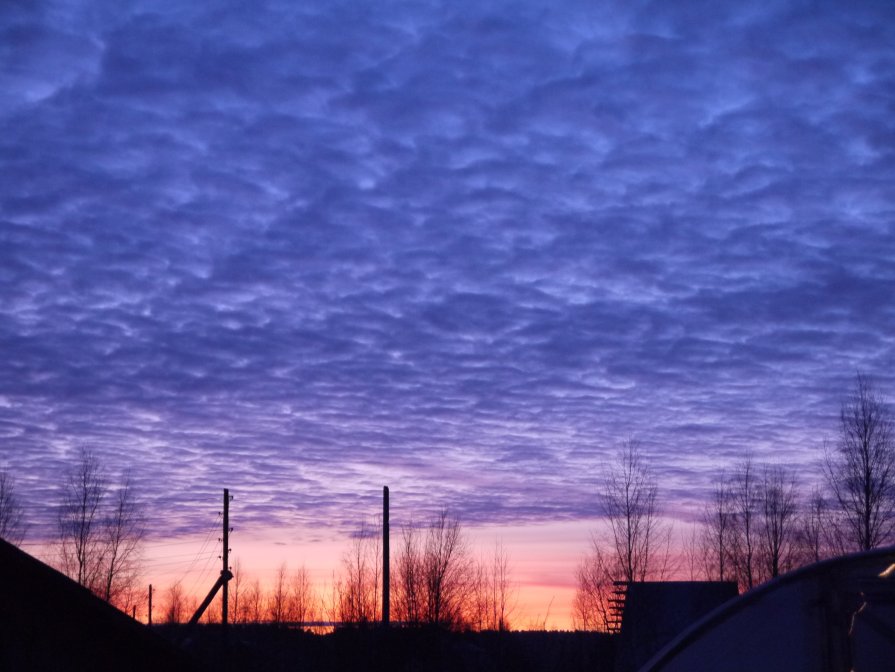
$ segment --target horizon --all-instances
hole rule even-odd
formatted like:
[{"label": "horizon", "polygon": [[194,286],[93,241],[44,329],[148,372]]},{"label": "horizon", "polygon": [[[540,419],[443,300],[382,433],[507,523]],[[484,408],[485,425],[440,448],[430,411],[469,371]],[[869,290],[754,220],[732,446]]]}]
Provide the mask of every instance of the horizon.
[{"label": "horizon", "polygon": [[127,469],[146,509],[163,513],[155,544],[205,535],[223,487],[237,495],[234,524],[253,535],[246,557],[308,552],[320,574],[358,524],[376,514],[381,486],[391,487],[399,515],[420,519],[446,507],[486,546],[488,530],[505,530],[538,609],[565,585],[557,578],[568,566],[568,587],[598,519],[599,472],[627,440],[637,441],[660,486],[663,515],[683,526],[696,521],[716,481],[748,455],[819,482],[824,444],[836,438],[839,409],[860,371],[886,399],[895,399],[895,115],[895,6],[861,0],[842,7],[800,2],[683,3],[417,2],[202,3],[53,1],[0,7],[0,167],[0,466],[13,476],[35,540],[52,539],[58,486],[81,447],[94,451],[114,481]]}]

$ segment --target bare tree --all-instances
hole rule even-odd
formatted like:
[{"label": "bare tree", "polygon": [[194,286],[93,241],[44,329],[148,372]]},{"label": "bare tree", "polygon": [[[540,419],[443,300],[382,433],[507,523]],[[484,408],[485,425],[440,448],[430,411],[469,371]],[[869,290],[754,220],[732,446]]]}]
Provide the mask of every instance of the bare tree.
[{"label": "bare tree", "polygon": [[495,546],[492,556],[470,564],[467,574],[468,587],[466,605],[466,625],[474,630],[507,631],[510,627],[510,620],[516,605],[515,586],[511,580],[509,555],[500,541]]},{"label": "bare tree", "polygon": [[354,536],[350,547],[343,557],[342,567],[343,573],[334,583],[335,601],[335,611],[340,622],[359,624],[379,621],[381,611],[380,588],[379,584],[381,575],[381,535],[365,522]]},{"label": "bare tree", "polygon": [[491,598],[489,602],[490,610],[490,616],[488,624],[489,629],[504,631],[509,629],[511,618],[516,606],[516,588],[511,576],[511,569],[509,556],[501,541],[496,543],[491,564],[491,571],[489,579]]},{"label": "bare tree", "polygon": [[426,592],[424,619],[427,624],[450,628],[459,627],[462,623],[465,594],[469,564],[467,549],[459,519],[450,515],[446,509],[442,510],[429,525],[426,536],[423,559],[423,582]]},{"label": "bare tree", "polygon": [[730,482],[734,526],[731,547],[731,561],[741,590],[749,590],[758,582],[758,566],[757,557],[759,545],[759,535],[758,520],[760,500],[758,483],[752,458],[748,456],[736,469]]},{"label": "bare tree", "polygon": [[815,563],[832,555],[831,544],[833,538],[838,538],[838,535],[832,534],[832,522],[828,503],[821,488],[816,486],[809,495],[799,519],[798,526],[798,564],[805,564]]},{"label": "bare tree", "polygon": [[317,601],[307,568],[303,566],[293,573],[290,580],[289,600],[288,607],[289,620],[296,623],[306,623],[312,620],[317,609]]},{"label": "bare tree", "polygon": [[288,600],[287,568],[285,563],[282,563],[277,570],[272,588],[267,601],[267,620],[276,625],[282,624],[286,619],[287,604]]},{"label": "bare tree", "polygon": [[592,536],[590,552],[583,557],[577,569],[576,577],[577,583],[573,604],[573,623],[576,629],[606,631],[610,629],[612,622],[612,608],[613,590],[616,576],[613,565],[604,551],[604,545],[598,537]]},{"label": "bare tree", "polygon": [[425,588],[422,581],[423,571],[422,548],[418,529],[412,522],[402,527],[402,541],[396,564],[394,600],[395,604],[395,614],[398,620],[412,626],[422,624],[425,599]]},{"label": "bare tree", "polygon": [[115,494],[111,511],[104,525],[103,572],[102,598],[122,608],[126,606],[121,598],[126,598],[137,582],[139,566],[139,549],[145,532],[144,521],[139,507],[134,499],[129,476],[126,475]]},{"label": "bare tree", "polygon": [[837,505],[842,523],[844,547],[856,550],[865,550],[877,547],[891,540],[895,531],[895,438],[892,431],[892,423],[885,399],[876,391],[868,378],[857,373],[854,392],[842,405],[840,413],[840,437],[834,448],[825,450],[825,471],[833,502]]},{"label": "bare tree", "polygon": [[609,593],[616,582],[631,582],[665,579],[670,571],[671,528],[660,519],[658,507],[658,486],[637,442],[630,440],[622,446],[615,463],[606,468],[601,485],[600,502],[607,529],[605,534],[593,536],[591,553],[585,557],[578,569],[578,594],[575,600],[578,624],[604,628],[608,626],[608,607]]},{"label": "bare tree", "polygon": [[[394,582],[395,616],[408,625],[428,624],[444,628],[461,628],[470,617],[473,621],[478,584],[476,564],[471,560],[459,520],[443,509],[423,528],[410,524],[402,527],[402,543],[397,560]],[[490,589],[482,588],[482,598]]]},{"label": "bare tree", "polygon": [[99,593],[103,572],[104,538],[101,521],[100,505],[106,492],[106,481],[98,460],[92,452],[82,448],[77,466],[68,474],[63,493],[63,501],[59,518],[60,556],[64,572],[81,585]]},{"label": "bare tree", "polygon": [[230,584],[228,595],[230,602],[230,606],[231,621],[236,624],[245,622],[245,607],[243,598],[244,589],[245,591],[243,573],[241,563],[241,559],[237,558],[233,571],[233,578]]},{"label": "bare tree", "polygon": [[474,631],[482,631],[488,629],[488,622],[490,614],[491,591],[488,573],[487,562],[483,558],[471,564],[470,570],[467,579],[469,585],[465,619],[467,626]]},{"label": "bare tree", "polygon": [[651,470],[644,460],[639,445],[633,441],[628,441],[620,452],[616,466],[608,470],[604,480],[602,498],[603,514],[609,525],[612,554],[618,579],[629,582],[642,581],[653,578],[665,578],[669,568],[670,528],[660,521],[657,504],[658,488]]},{"label": "bare tree", "polygon": [[62,490],[62,501],[58,522],[61,568],[68,576],[107,601],[122,609],[127,609],[136,591],[139,567],[139,548],[144,535],[144,523],[140,508],[134,497],[129,478],[125,476],[120,485],[111,495],[104,469],[95,455],[89,449],[81,449],[77,463],[68,474]]},{"label": "bare tree", "polygon": [[13,477],[5,470],[0,470],[0,538],[16,545],[20,544],[23,540],[26,532],[26,528],[23,521],[23,509],[18,499]]},{"label": "bare tree", "polygon": [[797,491],[794,478],[785,468],[778,466],[770,466],[765,468],[762,480],[758,487],[759,509],[758,527],[759,531],[759,555],[762,565],[763,576],[767,579],[773,578],[793,568],[796,562],[797,540]]},{"label": "bare tree", "polygon": [[257,624],[262,622],[264,609],[263,610],[264,598],[259,579],[256,579],[248,585],[243,599],[244,607],[242,622],[246,623]]},{"label": "bare tree", "polygon": [[731,556],[735,525],[731,487],[723,475],[721,481],[717,483],[712,491],[710,499],[706,504],[703,514],[702,552],[706,577],[710,580],[726,581],[733,575],[729,561]]},{"label": "bare tree", "polygon": [[164,614],[164,622],[170,624],[181,623],[185,621],[188,614],[186,600],[180,580],[170,586],[167,592],[167,602]]},{"label": "bare tree", "polygon": [[705,530],[701,524],[697,523],[690,526],[681,533],[681,547],[683,554],[683,566],[690,581],[696,581],[707,577],[709,564],[704,542],[706,536]]}]

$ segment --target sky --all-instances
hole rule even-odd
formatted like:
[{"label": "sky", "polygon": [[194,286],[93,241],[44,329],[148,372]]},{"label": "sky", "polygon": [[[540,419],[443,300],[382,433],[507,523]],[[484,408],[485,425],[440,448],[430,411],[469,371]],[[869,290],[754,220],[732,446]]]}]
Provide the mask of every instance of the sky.
[{"label": "sky", "polygon": [[314,554],[315,544],[329,548],[378,511],[382,485],[391,486],[394,526],[447,506],[475,535],[498,531],[518,541],[520,566],[554,542],[570,582],[599,510],[596,491],[601,470],[628,438],[639,442],[659,482],[662,505],[671,518],[692,520],[712,484],[747,453],[815,478],[824,439],[835,438],[838,408],[859,370],[890,398],[895,391],[895,9],[890,2],[431,1],[97,2],[11,0],[0,8],[0,464],[14,475],[30,518],[32,539],[52,533],[59,486],[81,446],[95,451],[113,476],[128,468],[152,515],[150,538],[158,542],[205,535],[229,486],[238,536]]}]

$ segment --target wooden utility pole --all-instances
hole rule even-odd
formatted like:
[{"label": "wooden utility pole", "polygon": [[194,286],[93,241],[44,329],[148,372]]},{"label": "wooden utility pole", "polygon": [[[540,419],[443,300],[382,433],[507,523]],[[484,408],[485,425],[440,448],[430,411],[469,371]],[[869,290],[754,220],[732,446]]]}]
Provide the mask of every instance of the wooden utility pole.
[{"label": "wooden utility pole", "polygon": [[153,604],[152,606],[153,591],[152,584],[149,584],[148,593],[148,625],[152,626],[152,616]]},{"label": "wooden utility pole", "polygon": [[[230,501],[229,490],[225,488],[224,493],[223,524],[223,538],[222,567],[221,576],[224,577],[230,575],[229,564],[229,503]],[[227,627],[228,621],[228,580],[224,580],[222,587],[222,603],[221,607],[222,625]]]},{"label": "wooden utility pole", "polygon": [[384,486],[383,491],[383,517],[382,522],[383,530],[382,549],[383,547],[382,596],[382,622],[383,626],[388,627],[390,620],[390,561],[389,538],[389,490],[388,486]]},{"label": "wooden utility pole", "polygon": [[[223,545],[221,557],[223,566],[220,575],[206,597],[196,610],[188,624],[193,627],[199,620],[214,598],[219,590],[223,590],[222,596],[221,621],[223,626],[227,625],[228,619],[228,581],[234,577],[229,569],[229,533],[231,529],[229,525],[229,503],[231,498],[228,489],[224,489],[223,530],[221,541]],[[226,627],[222,627],[222,630],[226,637]]]}]

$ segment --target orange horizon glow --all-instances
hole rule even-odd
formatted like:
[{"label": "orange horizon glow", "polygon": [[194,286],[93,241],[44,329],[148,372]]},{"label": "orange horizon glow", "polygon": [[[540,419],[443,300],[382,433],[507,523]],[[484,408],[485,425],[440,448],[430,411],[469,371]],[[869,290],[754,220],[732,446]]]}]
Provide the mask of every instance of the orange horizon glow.
[{"label": "orange horizon glow", "polygon": [[[573,604],[576,587],[576,570],[590,543],[595,526],[594,521],[571,521],[551,524],[489,525],[463,528],[471,557],[487,561],[499,541],[509,557],[511,579],[515,597],[509,621],[513,630],[573,630]],[[290,573],[303,567],[308,571],[318,600],[325,604],[331,594],[333,584],[342,571],[342,559],[351,542],[345,535],[304,532],[273,527],[268,529],[256,529],[250,534],[231,536],[230,566],[241,573],[244,586],[257,580],[265,593],[271,589],[277,572],[284,564]],[[153,586],[153,621],[159,623],[168,600],[168,592],[175,583],[180,582],[186,604],[193,608],[204,598],[218,577],[222,567],[218,537],[188,537],[144,541],[142,578],[147,594],[149,584]],[[30,552],[52,565],[52,546],[29,542]],[[147,619],[147,598],[137,599],[137,619],[145,623]],[[394,566],[400,532],[392,528],[392,562]],[[214,612],[219,611],[220,593],[209,608]]]},{"label": "orange horizon glow", "polygon": [[[495,544],[500,541],[509,557],[511,578],[515,591],[514,609],[511,615],[512,629],[572,630],[572,605],[575,589],[575,568],[588,547],[592,524],[588,522],[550,524],[464,528],[470,554],[475,558],[487,559],[493,552]],[[317,596],[325,601],[330,594],[334,579],[341,573],[343,556],[351,541],[344,536],[297,535],[291,540],[282,539],[286,531],[273,528],[255,531],[250,537],[231,536],[230,565],[241,572],[245,581],[252,582],[257,579],[264,590],[269,590],[280,567],[285,564],[290,573],[304,566],[308,571]],[[145,543],[145,554],[150,571],[142,573],[154,588],[154,612],[158,615],[166,600],[166,592],[176,581],[181,581],[187,598],[201,601],[220,573],[219,543],[215,546],[217,552],[205,568],[199,568],[205,576],[204,582],[193,570],[192,576],[184,576],[179,566],[167,567],[161,563],[172,556],[172,544],[188,541],[153,540]],[[202,539],[196,539],[194,543],[175,546],[178,556],[188,556],[202,545]],[[399,532],[392,530],[392,563],[396,557]]]},{"label": "orange horizon glow", "polygon": [[[572,606],[575,590],[575,569],[588,547],[593,523],[585,521],[551,524],[465,527],[464,532],[471,557],[487,560],[499,541],[508,555],[515,596],[510,620],[512,629],[572,630]],[[230,564],[234,571],[238,568],[246,584],[258,580],[262,590],[269,590],[280,567],[285,564],[289,573],[305,566],[318,598],[325,602],[330,595],[334,579],[341,573],[343,556],[351,541],[344,535],[324,535],[318,531],[302,534],[280,528],[256,529],[249,535],[232,534],[230,542]],[[148,586],[153,585],[153,622],[160,623],[171,586],[180,581],[187,604],[199,604],[218,577],[222,567],[218,536],[191,535],[186,537],[147,540],[143,543],[141,578],[147,595],[137,600],[137,619],[147,622]],[[54,549],[52,543],[29,541],[24,546],[27,551],[53,567]],[[392,561],[394,565],[400,532],[392,529]],[[211,610],[219,609],[219,594],[212,604]]]}]

